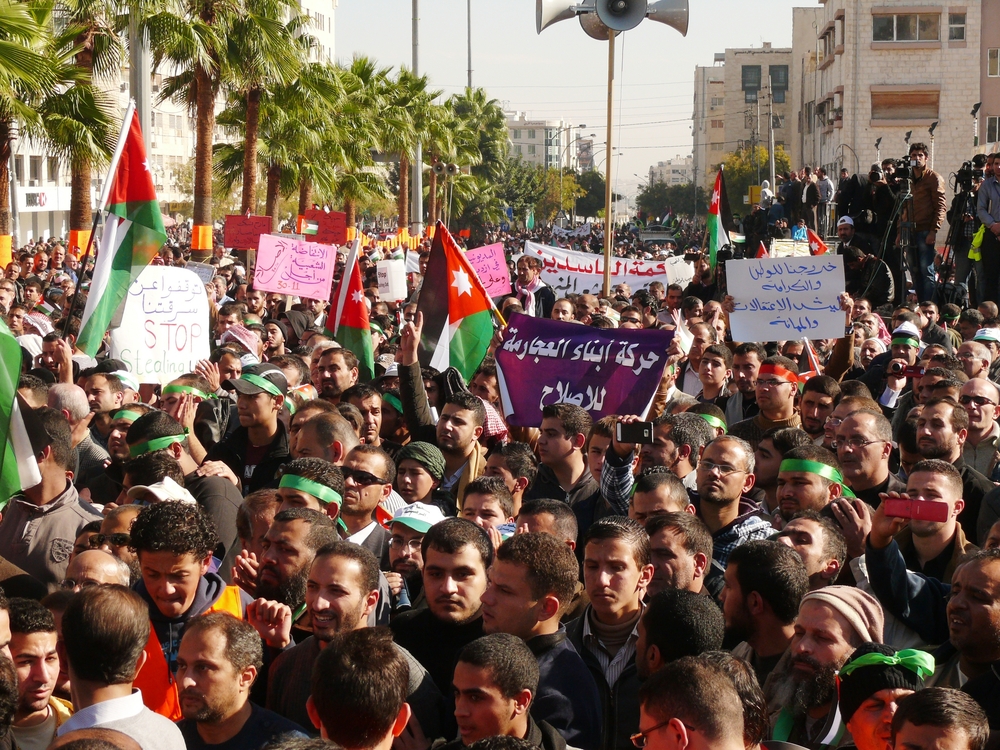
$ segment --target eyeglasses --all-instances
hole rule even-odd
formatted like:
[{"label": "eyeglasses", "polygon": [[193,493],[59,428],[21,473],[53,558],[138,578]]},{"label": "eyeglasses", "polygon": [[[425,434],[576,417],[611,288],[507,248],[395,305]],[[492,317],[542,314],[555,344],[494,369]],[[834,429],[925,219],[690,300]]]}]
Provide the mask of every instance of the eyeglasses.
[{"label": "eyeglasses", "polygon": [[747,469],[739,469],[727,464],[716,464],[710,461],[702,460],[698,465],[698,469],[703,469],[708,473],[710,473],[717,470],[721,477],[725,477],[737,473],[747,473]]},{"label": "eyeglasses", "polygon": [[355,484],[362,486],[370,486],[378,484],[388,484],[388,481],[368,472],[354,469],[342,468],[341,470],[344,477],[345,481],[349,479],[353,480]]},{"label": "eyeglasses", "polygon": [[[645,748],[648,740],[647,735],[655,731],[668,725],[674,719],[679,717],[674,717],[649,728],[639,732],[630,736],[631,743],[637,748]],[[685,722],[681,721],[684,727],[689,731],[698,731],[697,728],[690,725]]]},{"label": "eyeglasses", "polygon": [[956,355],[958,359],[966,360],[970,360],[978,358],[974,353],[970,352],[961,352]]},{"label": "eyeglasses", "polygon": [[824,426],[828,426],[832,428],[838,427],[843,421],[842,419],[831,416],[828,416],[825,421]]},{"label": "eyeglasses", "polygon": [[779,385],[790,384],[790,381],[775,379],[758,379],[755,386],[767,389],[777,388]]},{"label": "eyeglasses", "polygon": [[109,535],[101,534],[94,534],[89,539],[89,544],[92,549],[96,549],[107,543],[116,547],[124,547],[129,545],[130,541],[130,535],[125,533],[114,533]]},{"label": "eyeglasses", "polygon": [[75,581],[77,580],[67,578],[60,583],[60,588],[64,590],[72,590],[78,587],[83,588],[99,585],[102,585],[97,581],[91,580]]},{"label": "eyeglasses", "polygon": [[883,440],[866,440],[860,437],[854,437],[843,440],[836,440],[831,443],[834,450],[837,450],[841,448],[849,448],[852,450],[858,450],[871,444],[888,442]]},{"label": "eyeglasses", "polygon": [[973,403],[980,407],[991,405],[995,406],[997,403],[992,401],[985,397],[979,396],[961,395],[959,401],[963,406]]},{"label": "eyeglasses", "polygon": [[423,537],[413,538],[408,541],[400,537],[392,536],[389,541],[389,546],[398,549],[408,548],[412,552],[421,550],[422,546]]}]

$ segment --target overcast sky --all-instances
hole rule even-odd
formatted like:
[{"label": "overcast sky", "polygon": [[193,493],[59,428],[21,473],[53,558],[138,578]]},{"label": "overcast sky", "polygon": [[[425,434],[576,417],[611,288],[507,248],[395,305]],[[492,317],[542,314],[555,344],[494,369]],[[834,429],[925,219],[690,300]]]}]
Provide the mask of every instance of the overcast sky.
[{"label": "overcast sky", "polygon": [[[810,4],[807,0],[692,0],[687,38],[668,26],[648,20],[616,38],[615,144],[624,147],[613,176],[618,192],[632,193],[641,179],[646,181],[650,164],[692,152],[691,122],[694,66],[713,64],[713,56],[727,47],[758,47],[766,41],[777,47],[791,45],[791,6]],[[598,161],[602,160],[606,118],[607,44],[587,37],[576,19],[559,22],[537,35],[535,28],[535,0],[472,0],[473,84],[484,88],[507,109],[525,111],[530,118],[566,119],[589,126],[579,133],[594,134]],[[345,63],[356,54],[369,55],[385,65],[411,64],[412,0],[339,0],[335,14],[337,59]],[[429,75],[432,86],[448,95],[462,91],[467,82],[467,0],[420,0],[420,72]]]}]

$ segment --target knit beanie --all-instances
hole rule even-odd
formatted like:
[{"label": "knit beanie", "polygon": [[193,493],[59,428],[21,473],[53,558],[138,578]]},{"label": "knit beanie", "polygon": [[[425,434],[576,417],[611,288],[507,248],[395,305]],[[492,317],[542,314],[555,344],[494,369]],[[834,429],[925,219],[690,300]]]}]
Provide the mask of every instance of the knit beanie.
[{"label": "knit beanie", "polygon": [[[845,722],[849,721],[863,702],[880,690],[905,689],[917,691],[924,687],[924,679],[933,673],[934,659],[929,653],[913,650],[905,650],[898,653],[891,647],[876,643],[866,642],[859,647],[840,671],[838,679],[839,704],[841,715]],[[890,658],[880,661],[877,656],[863,659],[867,655],[879,655]]]},{"label": "knit beanie", "polygon": [[802,600],[802,604],[811,601],[827,605],[847,620],[863,641],[881,643],[883,638],[884,615],[880,603],[871,595],[857,588],[843,585],[834,585],[807,593]]},{"label": "knit beanie", "polygon": [[430,443],[417,441],[409,443],[397,452],[395,461],[397,468],[404,459],[411,459],[423,465],[433,478],[440,481],[443,477],[446,469],[444,457],[440,450]]}]

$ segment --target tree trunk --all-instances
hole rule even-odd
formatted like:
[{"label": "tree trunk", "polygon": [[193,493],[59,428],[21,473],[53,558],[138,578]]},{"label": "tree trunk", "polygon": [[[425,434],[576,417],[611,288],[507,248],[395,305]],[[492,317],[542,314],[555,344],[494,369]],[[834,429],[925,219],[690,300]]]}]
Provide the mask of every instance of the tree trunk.
[{"label": "tree trunk", "polygon": [[352,199],[345,199],[344,204],[344,211],[346,215],[346,225],[348,229],[356,226],[356,202]]},{"label": "tree trunk", "polygon": [[247,94],[247,102],[242,194],[241,213],[245,214],[256,209],[256,195],[258,138],[261,91],[260,87],[252,87]]},{"label": "tree trunk", "polygon": [[[203,66],[199,66],[195,72],[197,137],[196,148],[193,223],[195,227],[208,227],[211,232],[212,220],[213,143],[215,120],[215,99],[211,76]],[[207,247],[195,248],[192,243],[192,259],[198,261],[211,257],[212,243],[210,238]]]},{"label": "tree trunk", "polygon": [[410,163],[408,157],[405,153],[401,153],[399,160],[399,192],[397,202],[397,227],[400,229],[408,227],[409,223],[409,175]]},{"label": "tree trunk", "polygon": [[429,192],[428,199],[428,223],[432,226],[437,222],[437,206],[436,202],[437,190],[437,176],[433,169],[433,163],[432,168],[429,172],[428,183],[428,188]]},{"label": "tree trunk", "polygon": [[309,207],[310,209],[311,195],[311,183],[308,177],[303,176],[300,181],[298,214],[302,216]]},{"label": "tree trunk", "polygon": [[0,122],[0,235],[11,235],[10,182],[10,175],[9,168],[12,143],[9,136],[10,132],[8,122]]},{"label": "tree trunk", "polygon": [[85,159],[74,159],[71,164],[71,193],[70,216],[70,229],[80,231],[90,231],[92,227],[93,216],[92,211],[90,186],[91,182],[91,164]]},{"label": "tree trunk", "polygon": [[278,227],[278,203],[280,196],[280,187],[281,167],[276,165],[271,165],[267,172],[267,188],[265,208],[265,215],[271,216],[271,229],[272,233],[277,231]]}]

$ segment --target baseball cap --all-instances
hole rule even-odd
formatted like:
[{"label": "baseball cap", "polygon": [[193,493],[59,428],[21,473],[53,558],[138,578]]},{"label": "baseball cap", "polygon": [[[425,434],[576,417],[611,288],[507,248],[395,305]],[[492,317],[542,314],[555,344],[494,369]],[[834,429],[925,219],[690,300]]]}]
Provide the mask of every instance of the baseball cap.
[{"label": "baseball cap", "polygon": [[846,225],[855,226],[852,218],[848,216],[844,216],[839,219],[837,225],[838,227],[842,225]]},{"label": "baseball cap", "polygon": [[900,335],[912,337],[920,340],[921,334],[916,325],[908,321],[900,324],[897,328],[892,331],[892,336],[895,337]]},{"label": "baseball cap", "polygon": [[182,487],[169,477],[165,477],[163,481],[150,485],[137,485],[130,488],[127,493],[130,498],[140,500],[149,492],[160,502],[173,501],[185,502],[195,504],[196,500],[190,492]]},{"label": "baseball cap", "polygon": [[240,378],[222,381],[222,388],[229,390],[234,390],[241,394],[248,395],[256,395],[262,393],[267,393],[273,396],[285,396],[287,392],[287,381],[282,371],[272,364],[264,363],[244,368]]},{"label": "baseball cap", "polygon": [[415,502],[398,509],[389,524],[400,523],[420,533],[425,533],[434,525],[446,519],[439,507],[419,502]]},{"label": "baseball cap", "polygon": [[974,341],[988,341],[996,343],[1000,343],[1000,328],[985,328],[977,330],[973,338]]}]

